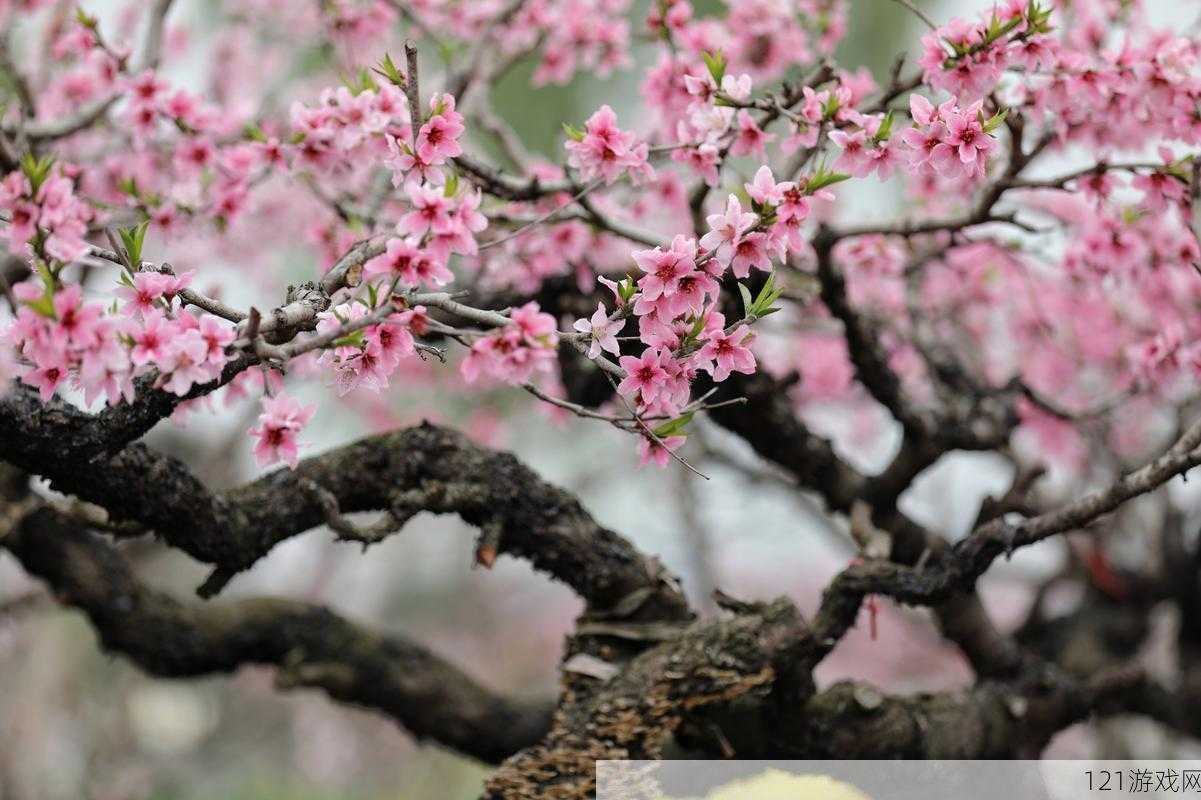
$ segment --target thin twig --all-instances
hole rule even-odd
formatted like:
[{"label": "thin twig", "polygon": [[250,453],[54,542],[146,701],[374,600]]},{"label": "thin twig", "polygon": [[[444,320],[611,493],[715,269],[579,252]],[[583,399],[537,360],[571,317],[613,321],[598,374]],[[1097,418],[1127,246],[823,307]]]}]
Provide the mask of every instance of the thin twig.
[{"label": "thin twig", "polygon": [[936,23],[910,0],[894,0],[917,16],[920,20],[932,30],[939,29]]},{"label": "thin twig", "polygon": [[407,68],[405,86],[405,92],[411,116],[411,133],[412,143],[415,149],[418,132],[423,122],[419,85],[418,62],[418,50],[413,40],[405,40],[404,47]]}]

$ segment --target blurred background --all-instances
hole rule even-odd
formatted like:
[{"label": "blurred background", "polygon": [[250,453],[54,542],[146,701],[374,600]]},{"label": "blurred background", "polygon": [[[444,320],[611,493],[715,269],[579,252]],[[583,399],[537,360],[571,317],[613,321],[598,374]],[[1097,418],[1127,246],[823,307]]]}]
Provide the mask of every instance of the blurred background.
[{"label": "blurred background", "polygon": [[[275,692],[271,671],[249,668],[230,676],[183,682],[150,679],[120,659],[103,655],[82,615],[62,609],[6,555],[0,552],[0,800],[207,800],[214,798],[269,800],[475,798],[488,768],[415,741],[383,717],[331,703],[320,692]],[[707,482],[678,467],[637,471],[634,449],[607,426],[552,417],[509,392],[451,400],[407,390],[400,381],[381,403],[321,413],[307,433],[312,453],[388,424],[410,424],[425,416],[458,425],[489,445],[510,449],[545,478],[575,492],[595,517],[662,559],[707,614],[715,585],[737,598],[758,599],[787,594],[807,613],[816,607],[822,587],[853,555],[841,523],[827,522],[813,500],[761,467],[746,447],[702,421],[699,439],[746,469],[706,460]],[[562,640],[581,606],[569,592],[515,560],[503,557],[492,571],[472,569],[473,532],[454,519],[423,515],[366,554],[318,530],[280,546],[227,589],[228,597],[279,594],[325,604],[363,624],[420,641],[492,687],[516,696],[553,695]],[[821,668],[822,683],[858,676],[900,693],[966,686],[972,674],[953,649],[941,640],[926,613],[882,604],[875,640],[862,623]],[[638,68],[603,81],[584,75],[565,87],[529,88],[532,65],[522,65],[496,90],[494,107],[518,129],[530,148],[558,161],[562,120],[582,120],[603,101],[614,106],[622,120],[638,118]],[[1007,488],[1009,465],[987,455],[952,454],[922,477],[902,501],[906,512],[953,537],[964,534],[984,496]],[[256,475],[244,434],[254,414],[195,415],[183,429],[163,424],[148,441],[185,459],[215,488],[240,483]],[[844,67],[866,66],[882,81],[895,57],[925,30],[915,16],[890,0],[851,0],[849,33],[838,55]],[[887,419],[870,408],[827,408],[813,402],[803,408],[808,422],[834,439],[842,455],[861,469],[879,470],[898,441]],[[981,584],[985,601],[1003,625],[1016,623],[1031,602],[1030,581],[1054,571],[1064,558],[1063,540],[1030,549],[988,573]],[[1051,755],[1094,754],[1107,737],[1125,737],[1121,746],[1158,755],[1201,755],[1193,744],[1171,740],[1152,725],[1127,726],[1108,732],[1069,730],[1054,743]],[[185,556],[144,540],[125,546],[146,581],[185,598],[206,574]],[[202,84],[214,61],[204,42],[209,9],[205,0],[179,0],[171,21],[191,29],[188,56],[171,77]],[[899,200],[890,188],[870,180],[848,190],[853,206],[867,216],[888,214]],[[984,4],[968,0],[914,0],[934,19],[976,13]],[[1199,4],[1165,0],[1154,11],[1165,21],[1192,22]],[[647,4],[634,3],[632,28],[640,31]],[[312,257],[290,267],[298,274],[313,274]],[[84,4],[103,18],[117,3]],[[652,61],[646,44],[634,48],[641,65]]]}]

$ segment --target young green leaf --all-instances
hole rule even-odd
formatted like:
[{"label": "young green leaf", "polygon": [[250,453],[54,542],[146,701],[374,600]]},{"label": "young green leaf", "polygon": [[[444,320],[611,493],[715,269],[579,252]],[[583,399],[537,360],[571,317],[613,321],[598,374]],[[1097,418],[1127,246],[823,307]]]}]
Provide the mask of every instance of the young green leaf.
[{"label": "young green leaf", "polygon": [[391,60],[390,54],[386,53],[384,58],[377,66],[373,67],[374,71],[395,85],[402,87],[405,85],[405,78],[395,63]]},{"label": "young green leaf", "polygon": [[329,347],[362,347],[365,342],[364,334],[360,329],[332,341]]},{"label": "young green leaf", "polygon": [[702,51],[701,56],[711,76],[716,84],[720,86],[724,76],[727,64],[726,59],[723,52],[719,51],[713,53],[706,51]]},{"label": "young green leaf", "polygon": [[562,125],[565,134],[571,139],[578,142],[583,140],[585,136],[584,132],[567,123],[565,121]]},{"label": "young green leaf", "polygon": [[619,282],[618,287],[619,294],[623,302],[627,302],[637,293],[637,287],[630,276],[627,276]]},{"label": "young green leaf", "polygon": [[889,110],[873,138],[874,142],[879,142],[886,141],[890,136],[894,120],[894,112]]},{"label": "young green leaf", "polygon": [[661,439],[681,434],[694,417],[695,412],[689,412],[666,422],[653,429],[653,433]]},{"label": "young green leaf", "polygon": [[20,165],[30,184],[35,195],[48,177],[55,162],[54,156],[48,154],[39,158],[35,158],[32,153],[26,152],[20,160]]},{"label": "young green leaf", "polygon": [[141,265],[144,240],[149,226],[150,221],[146,220],[131,228],[118,229],[119,234],[129,260],[130,267],[137,270]]},{"label": "young green leaf", "polygon": [[752,316],[753,312],[754,304],[750,291],[745,285],[740,282],[738,286],[743,303],[744,315],[746,317]]},{"label": "young green leaf", "polygon": [[827,172],[820,170],[810,177],[805,187],[807,193],[812,194],[821,189],[840,182],[848,180],[851,176],[847,174],[831,172]]}]

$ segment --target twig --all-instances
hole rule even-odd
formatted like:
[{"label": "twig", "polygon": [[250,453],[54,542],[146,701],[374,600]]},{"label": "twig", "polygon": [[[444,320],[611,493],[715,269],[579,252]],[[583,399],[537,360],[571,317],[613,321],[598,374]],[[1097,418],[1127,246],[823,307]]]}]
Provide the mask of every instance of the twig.
[{"label": "twig", "polygon": [[173,0],[157,0],[150,14],[149,21],[140,62],[141,69],[154,69],[158,66],[161,56],[162,45],[166,18],[173,4]]},{"label": "twig", "polygon": [[894,0],[898,3],[903,6],[914,14],[926,25],[932,30],[937,30],[938,27],[936,23],[910,0]]},{"label": "twig", "polygon": [[404,47],[407,67],[405,85],[405,92],[410,112],[411,122],[411,133],[412,143],[415,149],[418,132],[423,123],[423,117],[419,87],[418,62],[418,50],[413,40],[405,40]]},{"label": "twig", "polygon": [[603,179],[597,179],[583,187],[567,202],[536,218],[506,235],[480,244],[478,250],[484,250],[505,243],[519,236],[526,231],[534,227],[549,221],[573,203],[580,200],[603,183]]}]

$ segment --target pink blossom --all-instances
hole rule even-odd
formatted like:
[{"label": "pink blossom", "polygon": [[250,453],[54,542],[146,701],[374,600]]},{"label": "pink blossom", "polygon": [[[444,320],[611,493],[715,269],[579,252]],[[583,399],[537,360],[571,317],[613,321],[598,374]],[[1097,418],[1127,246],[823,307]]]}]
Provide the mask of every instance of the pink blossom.
[{"label": "pink blossom", "polygon": [[161,312],[153,309],[144,314],[140,325],[135,325],[127,331],[133,342],[130,356],[132,363],[138,367],[151,362],[159,362],[165,359],[168,341],[174,333],[174,329],[166,320]]},{"label": "pink blossom", "polygon": [[77,285],[70,285],[55,294],[53,304],[57,324],[55,329],[58,336],[65,337],[66,341],[77,347],[87,347],[96,343],[98,330],[103,312],[97,304],[84,304],[82,298],[82,289]]},{"label": "pink blossom", "polygon": [[719,331],[708,338],[697,355],[703,362],[702,368],[711,373],[715,382],[721,382],[727,379],[732,372],[751,374],[755,372],[756,366],[755,358],[751,350],[744,345],[751,335],[749,329],[744,325],[740,325],[727,335],[724,331]]},{"label": "pink blossom", "polygon": [[432,100],[435,112],[420,128],[416,141],[416,154],[424,162],[430,164],[439,164],[462,153],[458,140],[465,130],[461,115],[454,111],[454,99],[447,94]]},{"label": "pink blossom", "polygon": [[132,279],[133,286],[122,285],[116,289],[115,293],[124,300],[123,313],[142,316],[154,310],[159,299],[163,298],[173,283],[173,277],[164,273],[143,271],[135,273]]},{"label": "pink blossom", "polygon": [[193,385],[205,383],[214,378],[213,370],[208,366],[208,345],[197,329],[190,329],[183,332],[178,332],[168,341],[162,358],[157,363],[161,373],[160,386],[167,391],[181,397],[189,393]]},{"label": "pink blossom", "polygon": [[535,372],[549,370],[553,364],[558,340],[554,318],[541,311],[536,302],[530,302],[511,312],[509,324],[475,341],[460,366],[461,373],[468,383],[473,383],[484,377],[514,384],[526,382]]},{"label": "pink blossom", "polygon": [[731,155],[738,156],[753,154],[763,157],[765,145],[775,139],[775,135],[762,131],[756,121],[746,109],[741,109],[737,116],[737,128],[734,140],[730,148]]},{"label": "pink blossom", "polygon": [[743,185],[752,200],[761,205],[776,206],[782,202],[784,193],[793,184],[787,183],[776,183],[771,170],[767,165],[763,165],[757,171],[752,182]]},{"label": "pink blossom", "polygon": [[587,335],[591,339],[587,355],[593,359],[599,357],[602,351],[607,351],[615,355],[620,353],[617,335],[625,325],[624,319],[610,320],[605,304],[601,302],[589,320],[579,319],[573,323],[574,330]]},{"label": "pink blossom", "polygon": [[[1177,206],[1184,204],[1186,193],[1186,186],[1185,182],[1166,170],[1155,170],[1147,174],[1136,174],[1131,181],[1131,186],[1143,192],[1143,205],[1148,211],[1155,212],[1162,211],[1170,205]],[[1166,165],[1171,166],[1174,160],[1170,150],[1160,147],[1160,155]]]},{"label": "pink blossom", "polygon": [[91,353],[80,361],[77,376],[77,382],[84,395],[85,403],[90,406],[103,397],[107,404],[114,405],[123,401],[132,402],[135,395],[132,372],[129,357],[125,350],[114,342],[109,342],[107,346],[102,347]]},{"label": "pink blossom", "polygon": [[667,467],[672,459],[671,453],[679,449],[686,441],[686,436],[670,436],[656,440],[647,435],[639,437],[638,447],[639,461],[642,466],[653,464],[659,467]]},{"label": "pink blossom", "polygon": [[412,185],[406,190],[413,210],[404,215],[396,226],[398,233],[405,235],[423,236],[428,230],[438,233],[453,231],[454,225],[451,203],[442,188],[433,186]]},{"label": "pink blossom", "polygon": [[671,296],[677,291],[679,280],[686,274],[696,269],[697,246],[695,240],[677,234],[666,251],[659,247],[650,250],[636,251],[632,254],[635,262],[646,274],[637,282],[641,293],[640,302],[653,301],[662,296]]},{"label": "pink blossom", "polygon": [[767,234],[760,232],[753,232],[741,237],[734,247],[730,264],[731,269],[735,277],[744,278],[748,276],[751,267],[770,272],[772,268],[768,249],[770,244]]},{"label": "pink blossom", "polygon": [[205,359],[207,363],[216,367],[222,367],[227,361],[225,350],[236,338],[234,329],[215,316],[207,314],[199,318],[198,331],[201,338],[205,343],[207,350]]},{"label": "pink blossom", "polygon": [[57,389],[68,376],[68,369],[65,356],[56,354],[47,359],[43,359],[38,365],[24,372],[21,379],[25,383],[38,389],[42,402],[48,402],[54,395]]},{"label": "pink blossom", "polygon": [[829,133],[829,139],[843,150],[835,164],[835,168],[846,172],[856,177],[864,177],[869,174],[872,168],[872,158],[869,152],[871,148],[866,130],[860,129],[850,133],[840,130],[834,130]]},{"label": "pink blossom", "polygon": [[741,203],[735,195],[728,196],[725,213],[707,216],[707,223],[710,229],[700,240],[700,247],[709,251],[715,251],[723,258],[728,258],[741,240],[743,234],[755,224],[757,218],[755,214],[742,211]]},{"label": "pink blossom", "polygon": [[931,161],[940,172],[946,175],[980,176],[984,174],[988,155],[996,148],[996,141],[986,132],[980,119],[980,103],[975,103],[965,109],[949,112],[946,117],[946,132],[942,142],[932,150]]},{"label": "pink blossom", "polygon": [[[955,18],[944,26],[922,38],[923,52],[917,61],[923,68],[923,80],[931,87],[945,90],[962,99],[975,99],[987,94],[998,81],[1003,70],[1005,41],[1001,39],[986,46],[983,24]],[[960,48],[964,55],[954,55],[947,43]]]},{"label": "pink blossom", "polygon": [[640,357],[624,356],[619,359],[619,364],[626,373],[626,377],[618,384],[618,393],[627,398],[635,399],[644,404],[652,404],[666,387],[668,376],[662,365],[664,351],[648,348]]},{"label": "pink blossom", "polygon": [[404,324],[405,320],[391,318],[381,324],[368,327],[365,332],[365,338],[370,348],[374,348],[382,362],[391,367],[398,365],[403,358],[414,355],[416,351],[413,336],[408,325]]},{"label": "pink blossom", "polygon": [[281,461],[293,469],[298,465],[298,434],[308,423],[316,411],[316,405],[303,406],[294,398],[284,393],[273,397],[264,397],[262,401],[262,412],[258,418],[258,424],[248,432],[257,439],[253,453],[260,468]]},{"label": "pink blossom", "polygon": [[453,280],[453,275],[442,260],[416,245],[413,239],[394,238],[387,242],[385,253],[366,262],[364,266],[364,275],[369,278],[386,275],[399,278],[405,285],[412,286],[426,285],[431,286],[441,286]]},{"label": "pink blossom", "polygon": [[719,175],[718,166],[721,160],[719,150],[714,144],[706,142],[694,147],[687,147],[674,150],[671,157],[675,161],[686,164],[699,174],[708,185],[715,186],[719,181]]},{"label": "pink blossom", "polygon": [[612,183],[623,174],[628,173],[637,180],[650,177],[653,173],[647,162],[648,149],[645,143],[639,143],[634,133],[620,130],[617,126],[616,116],[608,105],[604,105],[587,120],[583,137],[578,141],[570,140],[564,144],[569,154],[568,163],[579,170],[582,181],[589,181],[601,178],[607,183]]}]

